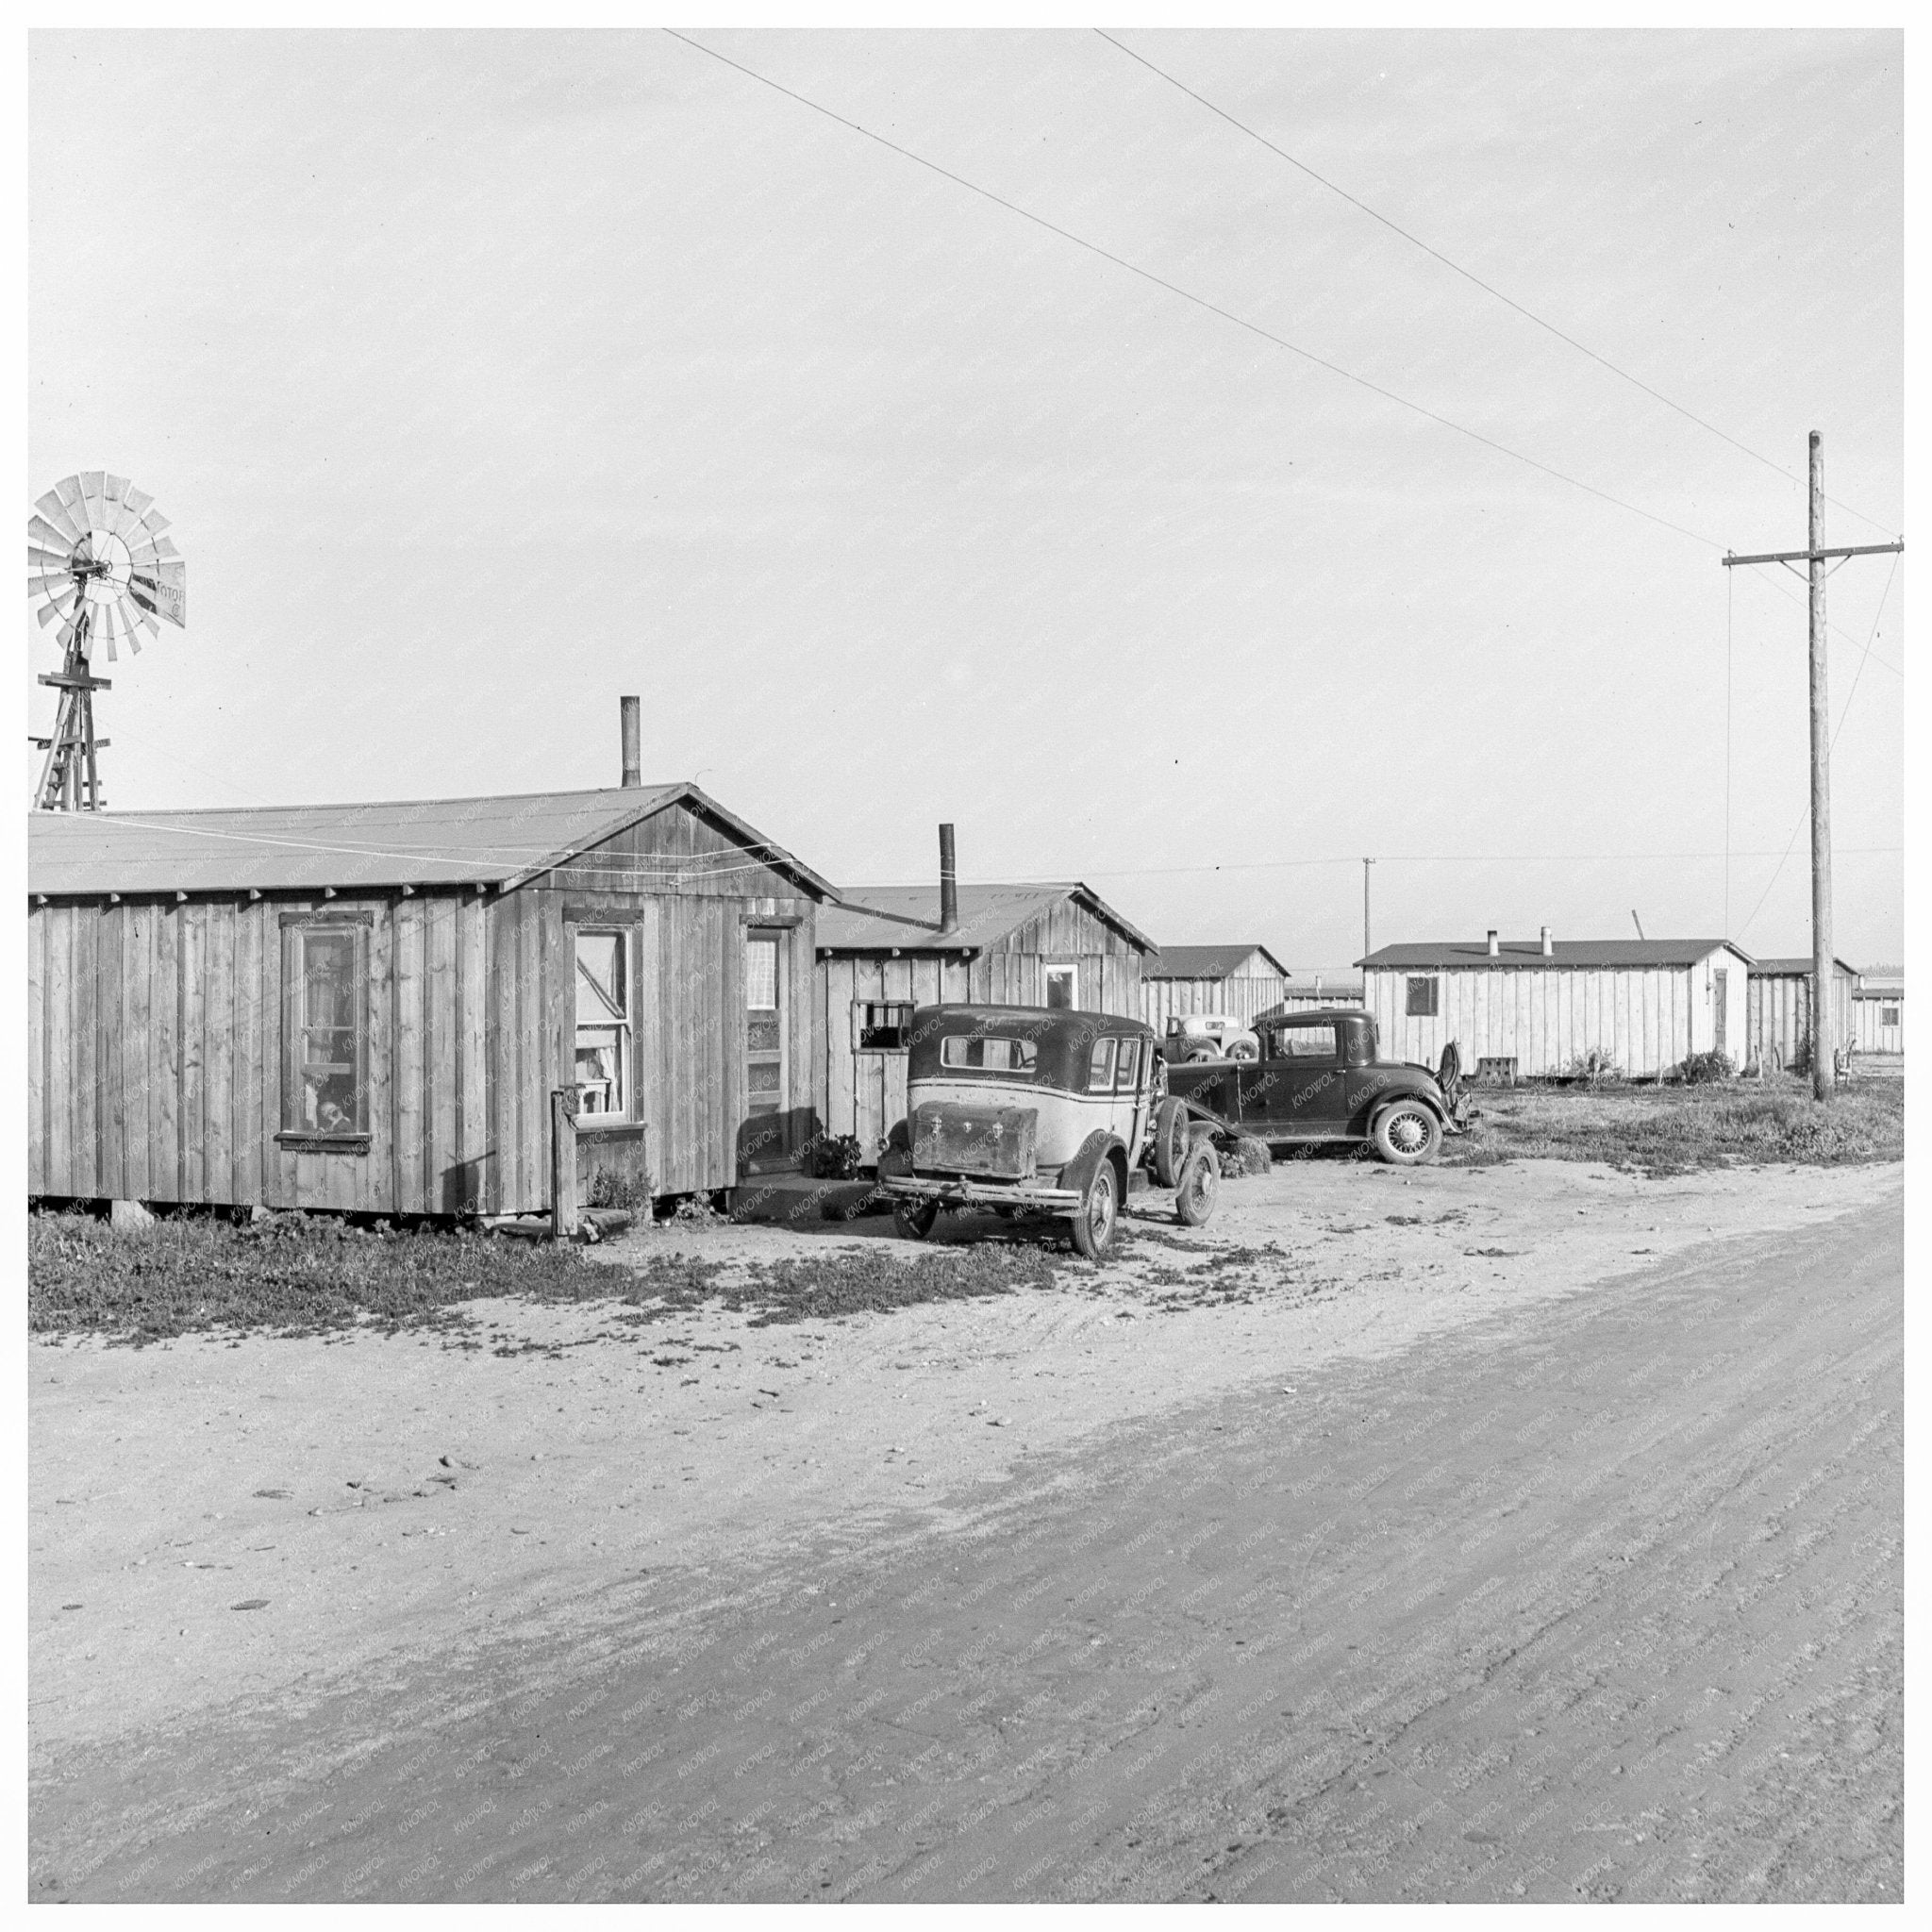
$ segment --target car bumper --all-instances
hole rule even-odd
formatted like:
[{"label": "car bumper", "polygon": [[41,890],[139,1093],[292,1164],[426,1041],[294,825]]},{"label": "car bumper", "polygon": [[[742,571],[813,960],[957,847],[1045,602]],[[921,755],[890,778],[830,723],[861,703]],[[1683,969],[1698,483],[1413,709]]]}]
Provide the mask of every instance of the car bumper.
[{"label": "car bumper", "polygon": [[882,1178],[880,1189],[891,1198],[910,1202],[934,1202],[949,1206],[1026,1207],[1045,1212],[1068,1214],[1077,1211],[1083,1199],[1077,1191],[1029,1183],[915,1175]]}]

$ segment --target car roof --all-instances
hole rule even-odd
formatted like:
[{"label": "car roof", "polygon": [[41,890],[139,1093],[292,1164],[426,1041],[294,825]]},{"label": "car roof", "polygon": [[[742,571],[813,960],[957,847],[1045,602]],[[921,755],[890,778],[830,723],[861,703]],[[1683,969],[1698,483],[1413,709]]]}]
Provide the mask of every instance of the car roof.
[{"label": "car roof", "polygon": [[1130,1037],[1154,1038],[1154,1029],[1143,1022],[1124,1016],[1108,1014],[1081,1008],[1057,1008],[976,1003],[948,1003],[915,1009],[915,1025],[921,1024],[920,1015],[930,1015],[940,1022],[958,1020],[974,1024],[1024,1023],[1037,1038],[1053,1031],[1077,1029],[1090,1036],[1097,1032]]}]

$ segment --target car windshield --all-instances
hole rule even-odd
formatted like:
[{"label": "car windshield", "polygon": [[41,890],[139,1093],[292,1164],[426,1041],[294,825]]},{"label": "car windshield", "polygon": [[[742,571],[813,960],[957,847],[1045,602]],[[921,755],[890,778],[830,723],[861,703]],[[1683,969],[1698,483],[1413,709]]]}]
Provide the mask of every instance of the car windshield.
[{"label": "car windshield", "polygon": [[941,1063],[945,1068],[1006,1073],[1031,1074],[1037,1066],[1037,1046],[1033,1041],[1020,1038],[974,1035],[947,1035],[941,1040]]}]

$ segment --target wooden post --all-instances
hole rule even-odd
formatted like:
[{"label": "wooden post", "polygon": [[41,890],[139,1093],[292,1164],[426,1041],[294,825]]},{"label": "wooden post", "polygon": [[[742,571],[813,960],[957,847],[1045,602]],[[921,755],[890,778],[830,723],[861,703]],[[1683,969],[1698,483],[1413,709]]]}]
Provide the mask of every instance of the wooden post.
[{"label": "wooden post", "polygon": [[1809,646],[1810,823],[1812,876],[1813,975],[1809,1040],[1814,1098],[1828,1102],[1835,1091],[1834,1041],[1830,1036],[1832,950],[1832,924],[1828,763],[1830,743],[1824,584],[1826,568],[1820,553],[1824,535],[1824,506],[1822,437],[1815,429],[1808,438],[1808,620]]},{"label": "wooden post", "polygon": [[552,1234],[558,1241],[574,1238],[578,1228],[576,1173],[576,1090],[573,1087],[555,1090],[551,1096],[552,1144],[551,1157]]},{"label": "wooden post", "polygon": [[1363,955],[1365,959],[1372,951],[1371,922],[1371,869],[1375,861],[1373,858],[1363,857]]}]

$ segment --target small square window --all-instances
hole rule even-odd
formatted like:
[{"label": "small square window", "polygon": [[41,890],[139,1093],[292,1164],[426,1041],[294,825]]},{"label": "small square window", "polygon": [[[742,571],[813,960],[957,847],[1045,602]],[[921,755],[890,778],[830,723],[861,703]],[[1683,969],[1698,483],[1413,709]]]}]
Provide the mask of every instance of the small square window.
[{"label": "small square window", "polygon": [[1406,1012],[1407,1016],[1436,1016],[1439,1011],[1440,979],[1434,976],[1409,976],[1407,980]]},{"label": "small square window", "polygon": [[1138,1040],[1124,1040],[1120,1042],[1115,1084],[1118,1091],[1132,1092],[1137,1087],[1142,1042]]},{"label": "small square window", "polygon": [[1076,966],[1067,964],[1046,966],[1044,974],[1045,1003],[1048,1008],[1073,1009],[1078,1007]]},{"label": "small square window", "polygon": [[904,1052],[908,1050],[914,1008],[912,1002],[854,1002],[855,1050],[868,1051]]},{"label": "small square window", "polygon": [[1900,1024],[1900,1008],[1896,1006],[1880,1006],[1880,1024],[1884,1027],[1897,1027]]}]

